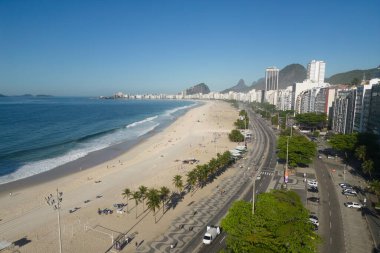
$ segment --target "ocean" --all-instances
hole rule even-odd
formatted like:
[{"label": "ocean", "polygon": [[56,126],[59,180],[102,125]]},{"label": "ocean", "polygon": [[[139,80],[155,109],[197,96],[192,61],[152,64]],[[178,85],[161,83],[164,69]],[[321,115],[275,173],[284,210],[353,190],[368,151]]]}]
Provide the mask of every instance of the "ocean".
[{"label": "ocean", "polygon": [[171,100],[124,100],[120,99],[114,100],[80,97],[0,97],[0,184],[11,182],[47,171],[83,157],[92,152],[110,147],[117,144],[136,141],[137,138],[142,138],[153,131],[158,131],[172,122],[190,108],[197,104],[193,101]]}]

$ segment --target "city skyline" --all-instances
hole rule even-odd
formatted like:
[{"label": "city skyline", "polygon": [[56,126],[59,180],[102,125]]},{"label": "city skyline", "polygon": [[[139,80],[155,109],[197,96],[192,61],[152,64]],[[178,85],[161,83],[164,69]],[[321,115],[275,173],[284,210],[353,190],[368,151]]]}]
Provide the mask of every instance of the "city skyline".
[{"label": "city skyline", "polygon": [[130,2],[117,1],[107,2],[77,1],[56,2],[48,1],[31,2],[27,1],[0,1],[0,93],[7,95],[35,94],[66,95],[111,95],[118,91],[129,93],[176,93],[201,82],[206,83],[212,91],[219,91],[234,86],[241,77],[249,84],[265,76],[265,68],[275,65],[280,69],[289,64],[298,63],[306,67],[312,59],[326,61],[326,77],[349,70],[374,68],[380,64],[380,36],[377,30],[380,25],[377,12],[380,6],[379,1],[371,0],[364,4],[354,1],[317,2],[293,1],[289,3],[275,3],[243,1],[199,1],[185,2],[163,1],[152,2],[148,1]]}]

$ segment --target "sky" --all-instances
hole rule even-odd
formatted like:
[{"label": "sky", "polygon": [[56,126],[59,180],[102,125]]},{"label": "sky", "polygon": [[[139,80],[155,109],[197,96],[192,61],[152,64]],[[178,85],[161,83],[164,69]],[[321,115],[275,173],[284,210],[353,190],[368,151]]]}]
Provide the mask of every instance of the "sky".
[{"label": "sky", "polygon": [[59,1],[49,0],[0,0],[0,95],[45,94],[60,96],[90,96],[111,95],[119,91],[130,94],[153,93],[175,94],[198,83],[205,82],[212,91],[220,91],[234,86],[242,77],[248,85],[265,75],[265,68],[275,66],[281,69],[289,64],[298,63],[306,66],[313,59],[326,61],[326,77],[349,70],[374,68],[380,65],[380,0],[357,1],[341,0],[300,1],[296,0],[253,0],[247,1],[175,0],[171,1],[157,0],[90,1],[72,0]]}]

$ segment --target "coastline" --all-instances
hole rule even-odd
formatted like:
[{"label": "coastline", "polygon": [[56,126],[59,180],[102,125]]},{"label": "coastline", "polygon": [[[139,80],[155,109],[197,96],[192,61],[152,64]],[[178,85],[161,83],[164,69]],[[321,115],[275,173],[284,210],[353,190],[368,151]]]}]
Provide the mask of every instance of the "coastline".
[{"label": "coastline", "polygon": [[[20,248],[21,252],[56,252],[58,244],[57,237],[57,213],[45,203],[44,198],[58,189],[63,192],[63,200],[61,214],[63,251],[68,252],[104,252],[111,244],[110,238],[103,234],[136,233],[136,240],[147,243],[166,231],[174,218],[179,217],[196,202],[209,195],[221,181],[225,180],[233,171],[228,171],[209,185],[196,191],[192,196],[186,196],[175,208],[168,210],[163,216],[161,207],[159,222],[155,222],[151,213],[140,204],[136,206],[133,200],[126,201],[120,194],[126,187],[135,192],[141,185],[158,189],[162,186],[167,186],[172,192],[176,191],[172,183],[173,175],[180,174],[186,182],[186,173],[198,164],[182,164],[182,160],[192,158],[200,160],[200,164],[205,164],[219,152],[223,152],[237,145],[228,140],[228,136],[238,115],[237,110],[228,103],[221,101],[207,101],[203,105],[194,107],[179,117],[167,127],[143,140],[132,147],[126,152],[115,158],[85,170],[85,169],[38,184],[22,187],[10,196],[7,193],[0,195],[0,238],[12,242],[25,238],[31,242]],[[114,203],[128,203],[129,213],[106,215],[98,215],[97,208],[112,208]],[[121,252],[135,252],[135,248],[130,245]],[[68,211],[74,208],[78,208],[73,214]],[[94,230],[101,229],[100,234]]]},{"label": "coastline", "polygon": [[155,135],[160,133],[189,111],[203,105],[205,102],[196,102],[195,105],[185,110],[173,120],[164,124],[153,130],[131,141],[127,141],[107,147],[103,149],[91,152],[83,157],[77,159],[64,164],[47,171],[6,183],[0,185],[0,196],[7,195],[12,192],[19,191],[23,189],[44,183],[54,180],[95,167],[112,160],[126,153],[131,149]]}]

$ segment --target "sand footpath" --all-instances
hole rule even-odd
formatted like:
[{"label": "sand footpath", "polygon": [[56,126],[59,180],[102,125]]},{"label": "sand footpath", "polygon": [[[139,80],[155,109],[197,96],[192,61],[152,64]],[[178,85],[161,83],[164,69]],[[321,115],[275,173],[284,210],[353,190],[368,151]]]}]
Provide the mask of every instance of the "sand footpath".
[{"label": "sand footpath", "polygon": [[[168,210],[163,216],[163,209],[158,210],[155,219],[152,213],[143,208],[143,202],[136,206],[133,200],[124,199],[121,195],[123,189],[128,188],[132,191],[137,190],[140,185],[157,188],[164,186],[175,192],[172,180],[175,174],[183,175],[184,181],[187,172],[196,166],[195,164],[183,164],[182,160],[194,158],[205,164],[219,152],[223,152],[237,146],[228,140],[228,134],[233,128],[233,122],[238,118],[238,111],[229,104],[222,101],[208,101],[204,105],[191,109],[167,128],[140,143],[121,156],[89,169],[72,174],[41,184],[18,190],[11,195],[7,194],[0,194],[0,239],[13,242],[18,241],[20,252],[58,252],[58,237],[57,212],[46,204],[45,197],[59,189],[63,194],[63,199],[60,218],[61,222],[61,232],[63,252],[105,252],[111,245],[111,240],[121,233],[125,233],[135,236],[133,243],[138,242],[143,244],[153,240],[166,231],[173,219],[185,211],[190,201],[197,201],[210,193],[213,184],[197,191],[193,196],[188,195],[173,209]],[[113,203],[128,203],[128,213],[106,215],[97,213],[98,208],[106,208],[113,209]],[[135,252],[135,245],[129,245],[121,252]],[[226,171],[219,180],[233,172]],[[76,207],[75,213],[68,212]]]}]

